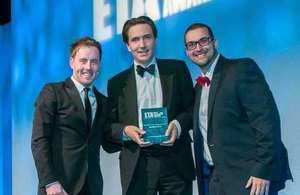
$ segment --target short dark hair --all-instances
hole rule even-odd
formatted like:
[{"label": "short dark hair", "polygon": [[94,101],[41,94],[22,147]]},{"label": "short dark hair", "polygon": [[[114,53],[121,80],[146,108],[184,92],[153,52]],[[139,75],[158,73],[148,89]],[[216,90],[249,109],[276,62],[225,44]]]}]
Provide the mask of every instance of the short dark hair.
[{"label": "short dark hair", "polygon": [[71,58],[72,56],[73,58],[76,54],[78,50],[81,46],[93,46],[97,48],[99,52],[99,58],[101,59],[102,54],[102,50],[100,42],[99,42],[92,38],[87,36],[87,37],[80,38],[75,41],[71,44],[70,51]]},{"label": "short dark hair", "polygon": [[189,31],[194,30],[198,28],[206,28],[208,31],[210,37],[213,41],[215,39],[214,36],[212,29],[207,25],[203,23],[195,23],[191,24],[185,31],[184,36],[184,41],[186,41],[186,35]]},{"label": "short dark hair", "polygon": [[122,34],[123,42],[128,43],[128,32],[131,27],[138,24],[147,24],[151,27],[154,37],[157,38],[157,29],[153,21],[150,17],[144,16],[140,16],[136,18],[132,18],[126,21],[124,25],[122,30]]}]

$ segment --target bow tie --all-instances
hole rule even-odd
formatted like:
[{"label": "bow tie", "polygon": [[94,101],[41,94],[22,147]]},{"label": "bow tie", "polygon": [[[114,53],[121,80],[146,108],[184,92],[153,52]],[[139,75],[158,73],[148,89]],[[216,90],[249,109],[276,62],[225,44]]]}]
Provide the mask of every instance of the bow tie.
[{"label": "bow tie", "polygon": [[199,76],[196,80],[198,85],[203,86],[205,86],[205,83],[207,87],[208,86],[210,85],[210,79],[206,76]]},{"label": "bow tie", "polygon": [[149,65],[149,66],[145,68],[139,65],[137,65],[136,69],[138,76],[139,74],[142,78],[143,77],[145,72],[147,72],[152,75],[154,75],[155,71],[155,64],[153,64]]}]

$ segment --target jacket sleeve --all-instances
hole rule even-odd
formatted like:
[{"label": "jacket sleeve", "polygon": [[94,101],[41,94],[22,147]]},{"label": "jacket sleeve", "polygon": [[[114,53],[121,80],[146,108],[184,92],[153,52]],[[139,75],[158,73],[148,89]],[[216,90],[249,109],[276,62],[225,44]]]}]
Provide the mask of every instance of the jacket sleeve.
[{"label": "jacket sleeve", "polygon": [[180,137],[185,136],[192,127],[193,123],[192,124],[193,110],[194,93],[192,80],[188,69],[185,63],[183,61],[178,72],[177,73],[176,77],[179,79],[178,82],[179,89],[180,95],[181,100],[182,112],[177,115],[175,119],[178,121],[181,127],[181,133]]},{"label": "jacket sleeve", "polygon": [[115,93],[116,88],[114,86],[116,85],[110,80],[109,79],[107,88],[108,98],[108,123],[109,123],[107,132],[108,131],[110,134],[111,139],[112,137],[112,141],[118,144],[123,144],[122,137],[123,139],[123,130],[125,127],[125,125],[121,123],[119,123],[118,112],[118,97],[116,91]]},{"label": "jacket sleeve", "polygon": [[52,153],[52,149],[53,131],[55,131],[55,119],[57,103],[54,88],[52,85],[48,84],[43,88],[36,101],[35,106],[35,110],[33,124],[31,146],[32,152],[38,174],[39,182],[40,187],[43,187],[48,184],[59,180],[56,178],[53,164]]},{"label": "jacket sleeve", "polygon": [[239,99],[245,111],[251,127],[255,131],[256,149],[256,154],[255,165],[251,171],[252,176],[270,180],[277,180],[279,176],[277,175],[279,167],[279,153],[281,144],[280,137],[280,120],[278,111],[272,94],[262,72],[253,60],[248,59],[239,74],[239,82],[238,93]]},{"label": "jacket sleeve", "polygon": [[[110,125],[111,127],[111,119],[110,121],[108,116],[106,116],[105,116],[107,120],[106,121],[104,128],[103,138],[104,138],[102,142],[102,147],[106,152],[111,153],[117,152],[121,150],[121,145],[115,142],[113,137],[112,131]],[[107,103],[107,99],[106,97],[103,105],[103,109],[105,109],[105,113],[107,113],[107,115],[109,115],[108,107]]]}]

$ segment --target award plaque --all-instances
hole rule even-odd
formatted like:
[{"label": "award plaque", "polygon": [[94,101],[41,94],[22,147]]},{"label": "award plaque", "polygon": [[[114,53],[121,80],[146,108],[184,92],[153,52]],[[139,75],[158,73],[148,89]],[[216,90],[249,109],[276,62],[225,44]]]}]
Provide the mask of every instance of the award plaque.
[{"label": "award plaque", "polygon": [[[144,141],[149,142],[153,144],[159,144],[163,142],[168,140],[168,136],[165,136],[165,132],[168,127],[168,121],[167,110],[164,106],[159,108],[145,108],[141,109],[142,118],[143,126],[143,130],[147,132],[144,136]],[[129,141],[132,139],[129,137],[125,134],[123,134],[123,141]]]},{"label": "award plaque", "polygon": [[164,106],[160,108],[146,108],[141,110],[143,124],[143,128],[146,133],[144,136],[144,140],[147,141],[151,142],[153,144],[159,144],[163,142],[168,140],[168,136],[165,136],[165,132],[168,127],[168,121],[167,110]]}]

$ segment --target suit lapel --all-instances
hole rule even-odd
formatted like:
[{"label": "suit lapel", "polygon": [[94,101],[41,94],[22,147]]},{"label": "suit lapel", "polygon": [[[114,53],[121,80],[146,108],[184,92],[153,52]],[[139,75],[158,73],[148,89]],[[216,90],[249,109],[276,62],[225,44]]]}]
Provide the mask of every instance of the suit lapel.
[{"label": "suit lapel", "polygon": [[124,88],[123,87],[124,100],[123,104],[125,104],[125,107],[127,111],[128,117],[133,117],[128,121],[132,121],[135,122],[133,123],[138,125],[138,109],[137,98],[137,94],[136,81],[134,71],[134,67],[132,67],[132,68],[129,72],[127,80],[126,80]]},{"label": "suit lapel", "polygon": [[173,77],[174,76],[169,74],[167,69],[165,69],[163,65],[159,59],[157,59],[157,64],[160,76],[160,78],[162,90],[163,106],[168,108],[168,112],[169,110],[171,101],[170,99],[172,96]]},{"label": "suit lapel", "polygon": [[97,125],[98,120],[100,120],[100,116],[105,116],[105,113],[101,113],[103,112],[102,105],[102,103],[103,105],[102,100],[99,94],[99,93],[95,87],[93,87],[93,89],[95,96],[97,104],[97,107],[94,119],[92,123],[91,131],[93,131],[93,128],[94,130],[96,123]]},{"label": "suit lapel", "polygon": [[75,106],[79,109],[81,117],[83,118],[86,123],[87,120],[85,114],[83,105],[81,100],[80,95],[72,80],[69,78],[65,81],[66,87],[67,93],[68,93],[71,100]]},{"label": "suit lapel", "polygon": [[199,111],[201,96],[202,91],[202,87],[197,84],[195,86],[195,94],[194,111],[193,119],[194,125],[193,123],[194,131],[195,136],[198,132],[197,132],[199,128]]},{"label": "suit lapel", "polygon": [[224,59],[222,56],[220,56],[216,65],[213,75],[210,87],[208,103],[208,139],[210,138],[212,132],[209,129],[210,129],[210,125],[212,116],[212,111],[214,106],[216,95],[218,88],[220,85],[222,73],[222,66]]}]

